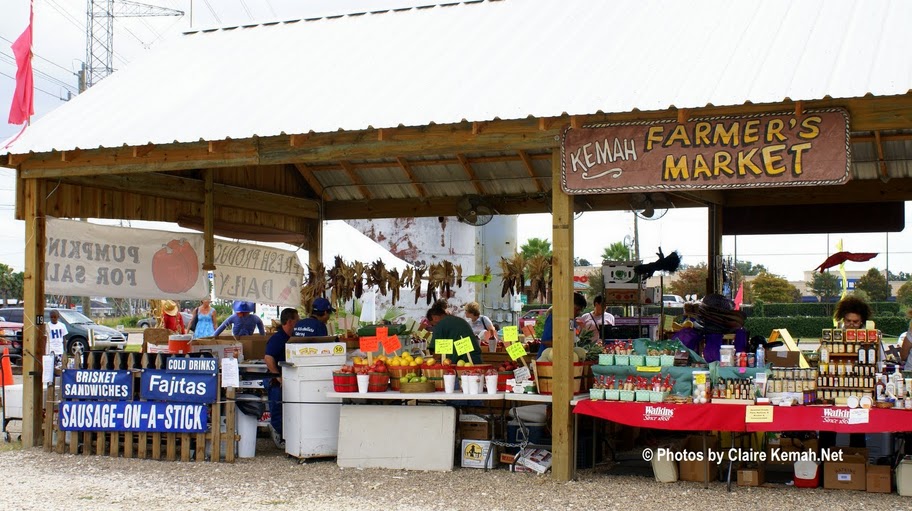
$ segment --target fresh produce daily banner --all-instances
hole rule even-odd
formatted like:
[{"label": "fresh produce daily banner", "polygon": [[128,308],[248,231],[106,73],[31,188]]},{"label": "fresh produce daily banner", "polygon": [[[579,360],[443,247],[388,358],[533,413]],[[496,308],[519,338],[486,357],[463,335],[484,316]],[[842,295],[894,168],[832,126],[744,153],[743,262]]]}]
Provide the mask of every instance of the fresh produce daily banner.
[{"label": "fresh produce daily banner", "polygon": [[[50,294],[103,296],[121,298],[145,298],[198,299],[207,295],[206,272],[202,270],[204,247],[203,235],[198,233],[181,233],[100,225],[61,219],[47,219],[45,291]],[[295,253],[257,245],[215,240],[213,285],[216,298],[249,301],[295,307],[300,305],[300,287],[303,277],[303,269]]]}]

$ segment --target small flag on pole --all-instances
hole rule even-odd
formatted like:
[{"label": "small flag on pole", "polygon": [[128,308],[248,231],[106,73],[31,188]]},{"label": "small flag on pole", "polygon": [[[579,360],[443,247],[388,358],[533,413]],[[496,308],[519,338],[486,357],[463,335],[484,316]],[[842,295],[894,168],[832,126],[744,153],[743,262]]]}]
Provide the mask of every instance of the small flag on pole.
[{"label": "small flag on pole", "polygon": [[8,121],[11,124],[17,125],[26,123],[34,113],[34,90],[32,60],[32,40],[33,6],[30,1],[29,24],[25,30],[15,41],[11,46],[17,66],[15,91],[12,100]]}]

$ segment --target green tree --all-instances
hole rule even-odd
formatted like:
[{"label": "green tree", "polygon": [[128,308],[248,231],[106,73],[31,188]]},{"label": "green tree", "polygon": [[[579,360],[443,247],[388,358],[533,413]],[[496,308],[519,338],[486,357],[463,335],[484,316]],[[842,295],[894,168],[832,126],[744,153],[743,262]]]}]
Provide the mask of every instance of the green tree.
[{"label": "green tree", "polygon": [[751,289],[754,300],[761,300],[765,303],[793,303],[800,298],[800,292],[784,278],[764,271],[751,281]]},{"label": "green tree", "polygon": [[0,293],[2,293],[3,301],[4,306],[8,305],[9,298],[15,298],[15,275],[12,268],[6,264],[0,263]]},{"label": "green tree", "polygon": [[739,261],[735,263],[735,267],[739,274],[743,276],[749,276],[758,275],[762,272],[769,271],[761,264],[754,265],[751,261]]},{"label": "green tree", "polygon": [[574,257],[574,266],[592,266],[591,262],[584,258]]},{"label": "green tree", "polygon": [[543,255],[550,258],[552,254],[551,242],[549,240],[537,238],[530,238],[520,247],[523,257],[527,260],[536,255]]},{"label": "green tree", "polygon": [[812,280],[806,283],[806,287],[816,296],[822,301],[829,302],[834,298],[838,296],[840,292],[841,283],[839,278],[834,274],[827,272],[822,273],[818,272],[814,272]]},{"label": "green tree", "polygon": [[588,286],[585,293],[587,302],[590,306],[592,305],[596,296],[603,295],[604,291],[604,281],[602,267],[594,267],[595,269],[588,274]]},{"label": "green tree", "polygon": [[906,307],[912,307],[912,279],[908,280],[898,289],[896,297],[898,303]]},{"label": "green tree", "polygon": [[886,301],[890,295],[890,287],[883,274],[875,268],[870,268],[867,273],[858,280],[855,285],[856,290],[864,291],[868,296],[871,301]]},{"label": "green tree", "polygon": [[627,261],[631,260],[630,248],[626,246],[623,242],[614,242],[603,250],[602,257],[604,261]]},{"label": "green tree", "polygon": [[674,280],[667,287],[672,294],[683,296],[690,294],[695,294],[702,296],[706,294],[706,283],[708,275],[708,269],[706,263],[700,263],[694,266],[689,266],[676,272]]},{"label": "green tree", "polygon": [[901,271],[898,274],[891,271],[889,271],[889,281],[908,281],[912,278],[912,274]]}]

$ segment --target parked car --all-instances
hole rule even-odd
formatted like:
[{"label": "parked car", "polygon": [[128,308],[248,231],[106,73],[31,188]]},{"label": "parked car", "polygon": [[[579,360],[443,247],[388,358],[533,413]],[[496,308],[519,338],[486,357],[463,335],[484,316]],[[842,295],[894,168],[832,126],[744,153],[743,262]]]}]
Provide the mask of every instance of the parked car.
[{"label": "parked car", "polygon": [[0,316],[0,354],[4,347],[8,348],[12,361],[17,361],[21,358],[23,338],[23,323],[17,322],[7,321],[5,317]]},{"label": "parked car", "polygon": [[536,323],[539,316],[547,313],[549,309],[533,309],[528,311],[520,318],[518,322],[520,331],[528,325],[529,326],[534,327]]},{"label": "parked car", "polygon": [[[151,317],[140,319],[136,325],[144,329],[154,327],[157,325],[157,318]],[[188,312],[181,311],[181,315],[184,323],[185,328],[189,326],[193,316],[193,314]]]},{"label": "parked car", "polygon": [[[60,321],[66,326],[68,333],[65,339],[65,345],[68,353],[75,353],[78,346],[82,351],[114,349],[124,349],[126,342],[126,338],[122,332],[106,326],[97,324],[89,318],[74,310],[68,309],[44,309],[44,322],[50,322],[50,310],[55,310],[59,312]],[[10,321],[21,323],[23,319],[23,308],[8,308],[0,309],[0,316]],[[95,342],[93,348],[89,346],[89,330],[93,332]]]},{"label": "parked car", "polygon": [[676,295],[663,295],[663,307],[670,307],[683,308],[685,301],[682,296]]}]

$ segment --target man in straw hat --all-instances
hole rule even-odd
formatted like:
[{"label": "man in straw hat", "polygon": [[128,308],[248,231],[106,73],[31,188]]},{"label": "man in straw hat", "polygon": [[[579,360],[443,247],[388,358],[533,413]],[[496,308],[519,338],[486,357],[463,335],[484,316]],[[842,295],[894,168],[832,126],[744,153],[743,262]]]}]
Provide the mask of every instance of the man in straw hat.
[{"label": "man in straw hat", "polygon": [[178,305],[173,300],[164,300],[162,303],[162,322],[164,327],[174,333],[179,334],[185,334],[185,327],[182,316],[179,313]]}]

